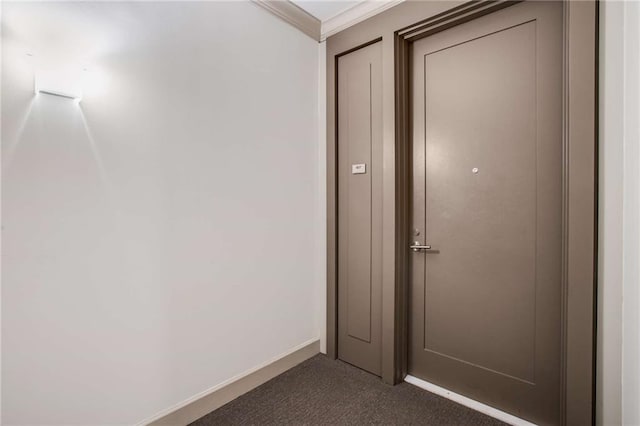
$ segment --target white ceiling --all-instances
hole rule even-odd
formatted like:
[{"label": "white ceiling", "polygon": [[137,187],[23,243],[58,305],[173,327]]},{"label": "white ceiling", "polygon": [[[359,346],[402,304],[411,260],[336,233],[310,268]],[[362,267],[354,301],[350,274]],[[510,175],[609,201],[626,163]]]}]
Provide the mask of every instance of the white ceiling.
[{"label": "white ceiling", "polygon": [[296,4],[312,15],[322,21],[324,21],[337,15],[363,1],[364,0],[291,0]]}]

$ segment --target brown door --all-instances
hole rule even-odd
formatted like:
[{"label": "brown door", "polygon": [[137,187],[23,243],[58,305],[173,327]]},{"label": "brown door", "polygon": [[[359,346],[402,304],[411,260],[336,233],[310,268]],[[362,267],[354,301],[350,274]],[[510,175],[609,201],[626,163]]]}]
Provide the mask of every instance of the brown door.
[{"label": "brown door", "polygon": [[339,57],[338,62],[338,354],[339,358],[377,375],[381,375],[381,211],[382,203],[381,70],[381,43],[376,43]]},{"label": "brown door", "polygon": [[412,240],[431,249],[419,249],[411,255],[411,280],[409,374],[517,416],[541,424],[557,424],[560,420],[561,300],[562,162],[562,2],[523,2],[414,42],[412,55],[413,161]]}]

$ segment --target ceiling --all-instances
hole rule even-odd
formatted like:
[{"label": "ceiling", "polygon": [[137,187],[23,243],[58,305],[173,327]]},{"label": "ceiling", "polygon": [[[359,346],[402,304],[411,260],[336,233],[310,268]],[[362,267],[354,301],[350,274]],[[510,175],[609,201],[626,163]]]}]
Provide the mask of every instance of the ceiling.
[{"label": "ceiling", "polygon": [[297,5],[323,22],[362,2],[362,0],[291,0]]}]

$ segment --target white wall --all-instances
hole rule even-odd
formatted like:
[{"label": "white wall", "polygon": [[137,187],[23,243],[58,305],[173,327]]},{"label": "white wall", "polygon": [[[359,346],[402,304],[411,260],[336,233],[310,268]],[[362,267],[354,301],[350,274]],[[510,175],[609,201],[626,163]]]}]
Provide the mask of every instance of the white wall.
[{"label": "white wall", "polygon": [[640,69],[638,61],[640,57],[640,5],[636,2],[605,1],[600,3],[600,154],[599,257],[597,419],[598,425],[640,425],[640,315],[640,225],[640,155],[639,140],[640,114]]},{"label": "white wall", "polygon": [[599,176],[599,212],[598,323],[596,412],[598,425],[621,425],[622,319],[622,209],[623,184],[622,108],[621,101],[624,87],[622,61],[623,55],[623,35],[618,26],[621,19],[623,10],[622,3],[600,2],[600,153]]},{"label": "white wall", "polygon": [[624,20],[624,143],[623,246],[623,341],[622,364],[622,422],[626,425],[640,425],[640,214],[640,52],[640,4],[636,1],[625,3]]},{"label": "white wall", "polygon": [[[4,3],[3,7],[2,70],[2,212],[3,216],[2,303],[2,424],[133,424],[321,335],[318,277],[325,269],[318,257],[322,198],[318,138],[318,43],[249,2]],[[60,56],[90,62],[91,75],[100,76],[103,84],[87,87],[81,104],[43,94],[33,96],[33,59],[24,53],[35,49],[36,59]]]}]

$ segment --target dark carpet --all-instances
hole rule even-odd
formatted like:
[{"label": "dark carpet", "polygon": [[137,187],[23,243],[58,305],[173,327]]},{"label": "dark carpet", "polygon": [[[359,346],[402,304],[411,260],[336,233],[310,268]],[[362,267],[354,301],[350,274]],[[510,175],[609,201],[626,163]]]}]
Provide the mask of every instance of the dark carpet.
[{"label": "dark carpet", "polygon": [[504,423],[406,383],[395,386],[385,385],[379,378],[343,362],[331,360],[323,355],[317,355],[191,424],[196,426],[217,425],[350,425],[373,424],[396,425],[504,425]]}]

